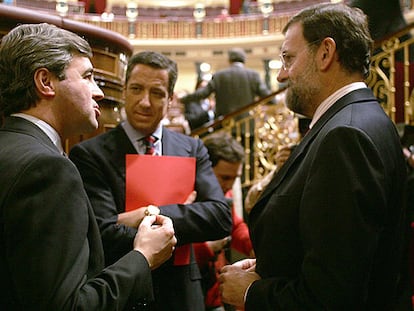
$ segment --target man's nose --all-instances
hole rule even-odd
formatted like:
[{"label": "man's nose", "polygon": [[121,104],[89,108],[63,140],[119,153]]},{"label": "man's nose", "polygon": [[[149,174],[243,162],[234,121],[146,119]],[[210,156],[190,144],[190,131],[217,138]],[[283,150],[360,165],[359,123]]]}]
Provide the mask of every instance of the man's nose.
[{"label": "man's nose", "polygon": [[103,92],[96,83],[96,81],[94,81],[93,86],[92,95],[94,100],[97,101],[102,100],[104,98],[104,94]]},{"label": "man's nose", "polygon": [[283,83],[287,81],[288,77],[288,70],[284,69],[283,66],[280,69],[280,70],[277,76],[277,81],[281,83]]},{"label": "man's nose", "polygon": [[141,97],[139,102],[141,103],[139,104],[146,106],[150,106],[150,99],[149,92],[143,92],[142,97]]}]

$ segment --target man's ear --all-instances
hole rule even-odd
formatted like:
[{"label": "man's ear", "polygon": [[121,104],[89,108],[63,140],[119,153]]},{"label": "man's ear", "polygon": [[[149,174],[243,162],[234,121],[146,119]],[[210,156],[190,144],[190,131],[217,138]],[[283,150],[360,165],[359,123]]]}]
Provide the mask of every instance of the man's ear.
[{"label": "man's ear", "polygon": [[40,95],[41,96],[47,97],[51,97],[55,95],[53,75],[48,69],[44,68],[40,68],[38,69],[37,69],[34,75],[34,81],[36,88]]},{"label": "man's ear", "polygon": [[330,37],[327,37],[322,41],[317,53],[318,53],[318,59],[320,62],[320,70],[323,71],[327,70],[336,59],[337,55],[336,54],[336,43],[334,39]]}]

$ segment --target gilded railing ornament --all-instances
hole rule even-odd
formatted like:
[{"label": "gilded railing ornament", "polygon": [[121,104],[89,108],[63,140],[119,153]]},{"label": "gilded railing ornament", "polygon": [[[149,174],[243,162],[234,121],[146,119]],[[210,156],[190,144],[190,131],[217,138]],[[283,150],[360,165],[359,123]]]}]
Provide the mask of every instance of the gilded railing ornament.
[{"label": "gilded railing ornament", "polygon": [[393,36],[385,40],[378,43],[374,54],[371,59],[371,69],[370,74],[366,81],[368,85],[373,91],[388,116],[397,124],[407,124],[412,125],[413,121],[412,97],[412,88],[414,80],[414,47],[413,49],[414,39],[411,34],[411,30],[414,25],[412,24],[407,27]]}]

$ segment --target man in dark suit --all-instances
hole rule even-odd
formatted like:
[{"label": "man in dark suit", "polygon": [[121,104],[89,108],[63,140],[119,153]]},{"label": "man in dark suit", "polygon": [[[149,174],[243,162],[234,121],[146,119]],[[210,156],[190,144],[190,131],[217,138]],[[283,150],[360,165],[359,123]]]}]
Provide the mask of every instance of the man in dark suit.
[{"label": "man in dark suit", "polygon": [[[282,67],[277,79],[288,84],[286,101],[289,108],[312,119],[310,129],[266,188],[249,214],[249,224],[256,260],[243,261],[223,268],[220,277],[223,301],[252,310],[394,310],[403,291],[399,286],[407,267],[402,264],[406,251],[404,236],[407,229],[403,199],[406,170],[396,129],[363,81],[369,69],[371,40],[365,15],[360,11],[341,4],[328,4],[310,7],[295,15],[284,28],[285,40],[281,48]],[[409,295],[405,295],[405,307],[409,308]]]},{"label": "man in dark suit", "polygon": [[[87,42],[75,34],[48,24],[20,25],[3,37],[0,47],[0,114],[5,121],[0,133],[0,310],[147,310],[149,300],[153,298],[151,272],[170,257],[176,242],[171,220],[161,216],[146,217],[138,230],[139,234],[131,240],[130,251],[118,261],[105,269],[102,243],[98,227],[79,172],[70,160],[64,156],[62,142],[66,138],[96,129],[100,112],[97,101],[103,98],[103,94],[94,81],[91,61],[92,51]],[[161,226],[151,227],[154,222]]]},{"label": "man in dark suit", "polygon": [[[214,120],[215,116],[215,101],[210,95],[210,97],[202,99],[198,101],[192,102],[187,102],[184,106],[184,115],[189,124],[191,130],[194,130]],[[202,79],[197,82],[196,86],[196,90],[205,86],[208,84],[208,80]]]},{"label": "man in dark suit", "polygon": [[183,311],[204,310],[204,305],[199,272],[190,243],[224,238],[231,233],[231,215],[220,186],[213,172],[206,148],[200,140],[169,130],[162,126],[161,122],[173,97],[174,87],[177,77],[177,67],[175,62],[161,54],[149,51],[144,51],[131,57],[127,68],[125,90],[125,107],[127,120],[111,131],[81,143],[73,147],[70,153],[70,157],[80,170],[85,187],[95,212],[102,235],[107,263],[111,263],[130,251],[132,240],[136,233],[136,227],[140,222],[147,208],[143,207],[129,212],[125,212],[125,183],[126,169],[125,158],[126,154],[145,153],[146,147],[140,139],[149,135],[155,137],[156,141],[153,147],[155,154],[182,157],[194,157],[196,161],[196,170],[195,189],[197,193],[197,201],[190,204],[178,203],[155,207],[156,212],[172,217],[177,238],[177,244],[184,253],[179,256],[186,261],[179,262],[176,250],[172,260],[153,273],[156,310],[170,310]]},{"label": "man in dark suit", "polygon": [[243,49],[239,48],[233,48],[228,53],[228,59],[230,66],[215,73],[212,78],[206,86],[197,90],[190,94],[184,96],[180,99],[183,104],[198,101],[209,96],[214,92],[216,104],[215,116],[217,117],[226,115],[254,102],[258,97],[264,97],[270,94],[271,92],[259,75],[259,73],[251,69],[245,67],[246,55]]}]

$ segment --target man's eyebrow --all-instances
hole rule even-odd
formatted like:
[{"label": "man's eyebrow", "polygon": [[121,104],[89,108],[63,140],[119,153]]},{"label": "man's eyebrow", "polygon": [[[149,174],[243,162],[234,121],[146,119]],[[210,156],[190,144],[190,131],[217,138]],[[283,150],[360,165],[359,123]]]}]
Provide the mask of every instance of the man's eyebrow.
[{"label": "man's eyebrow", "polygon": [[83,75],[92,74],[96,73],[95,72],[95,69],[91,67],[91,68],[86,69],[83,73]]}]

